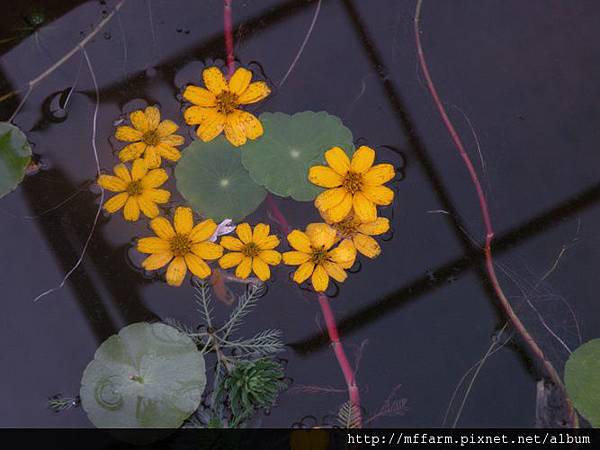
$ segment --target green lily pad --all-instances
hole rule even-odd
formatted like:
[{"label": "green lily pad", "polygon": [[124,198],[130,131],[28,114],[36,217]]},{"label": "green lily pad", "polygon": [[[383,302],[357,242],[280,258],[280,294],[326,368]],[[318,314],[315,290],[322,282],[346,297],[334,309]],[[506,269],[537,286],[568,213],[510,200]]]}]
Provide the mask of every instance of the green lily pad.
[{"label": "green lily pad", "polygon": [[569,395],[579,413],[587,419],[593,427],[600,428],[600,339],[593,339],[576,349],[569,358],[566,363],[565,370],[565,384]]},{"label": "green lily pad", "polygon": [[228,218],[235,222],[239,221],[256,210],[263,201],[267,193],[263,187],[254,182],[241,162],[241,153],[244,149],[234,147],[221,135],[212,141],[205,143],[201,141],[195,141],[186,148],[175,169],[177,188],[182,195],[190,204],[195,211],[204,217],[213,219],[218,222]]},{"label": "green lily pad", "polygon": [[198,408],[206,383],[205,363],[202,355],[189,337],[170,326],[159,323],[136,323],[125,327],[102,343],[83,373],[80,394],[83,408],[94,425],[99,428],[177,428]]},{"label": "green lily pad", "polygon": [[313,199],[323,190],[310,182],[307,177],[309,168],[315,164],[320,164],[324,161],[323,154],[330,148],[336,146],[342,147],[348,152],[353,149],[353,137],[351,131],[345,127],[339,118],[324,112],[305,111],[291,115],[280,113],[262,113],[259,118],[264,128],[264,135],[256,140],[250,141],[241,148],[243,165],[247,168],[252,178],[271,192],[282,197],[290,197],[299,201],[308,201]]},{"label": "green lily pad", "polygon": [[7,122],[0,122],[0,198],[14,190],[24,177],[26,168],[30,162],[32,153],[31,148],[24,133],[17,127]]}]

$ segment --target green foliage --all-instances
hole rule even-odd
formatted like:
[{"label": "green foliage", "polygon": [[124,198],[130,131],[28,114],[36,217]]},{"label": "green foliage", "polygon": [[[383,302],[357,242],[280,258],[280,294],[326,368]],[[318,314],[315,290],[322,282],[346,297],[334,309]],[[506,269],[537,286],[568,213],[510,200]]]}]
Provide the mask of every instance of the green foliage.
[{"label": "green foliage", "polygon": [[310,166],[323,162],[323,153],[333,146],[339,146],[348,151],[352,149],[353,136],[350,130],[344,126],[339,118],[324,112],[307,111],[290,115],[279,113],[262,113],[260,119],[264,128],[264,136],[254,141],[249,141],[242,149],[242,162],[254,180],[274,194],[284,197],[290,197],[299,201],[308,201],[314,199],[321,189],[309,182],[307,177]]},{"label": "green foliage", "polygon": [[27,166],[30,162],[32,153],[31,148],[24,133],[18,127],[6,122],[0,122],[0,198],[1,198],[16,188],[17,185],[23,180]]},{"label": "green foliage", "polygon": [[80,393],[82,405],[92,423],[99,428],[177,428],[198,408],[206,383],[205,365],[203,357],[192,340],[172,327],[164,324],[135,323],[121,329],[118,334],[110,337],[99,346],[93,360],[84,370]]},{"label": "green foliage", "polygon": [[265,198],[266,192],[264,188],[254,182],[241,162],[241,150],[229,144],[225,138],[221,136],[207,143],[196,140],[186,148],[175,169],[175,175],[177,182],[177,189],[197,213],[207,218],[211,218],[218,222],[228,218],[238,222],[248,215],[255,211]]},{"label": "green foliage", "polygon": [[235,418],[233,426],[251,416],[256,409],[267,408],[273,405],[279,393],[285,386],[283,380],[283,367],[277,362],[267,357],[252,361],[239,361],[224,380],[220,387],[220,391],[226,393],[229,406]]},{"label": "green foliage", "polygon": [[568,359],[565,368],[565,384],[569,395],[580,414],[586,418],[594,428],[600,428],[600,339],[593,339],[576,349]]}]

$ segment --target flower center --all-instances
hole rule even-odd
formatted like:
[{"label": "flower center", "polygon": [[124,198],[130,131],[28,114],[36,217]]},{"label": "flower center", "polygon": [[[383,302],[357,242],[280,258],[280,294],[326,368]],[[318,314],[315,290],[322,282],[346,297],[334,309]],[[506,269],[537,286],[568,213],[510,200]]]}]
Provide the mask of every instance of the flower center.
[{"label": "flower center", "polygon": [[323,247],[319,248],[313,248],[313,251],[311,256],[311,260],[315,265],[319,265],[326,261],[328,257],[328,253],[326,249]]},{"label": "flower center", "polygon": [[353,217],[344,219],[343,221],[331,225],[337,232],[340,237],[344,238],[350,238],[356,233],[359,223],[355,221]]},{"label": "flower center", "polygon": [[189,238],[185,235],[181,234],[177,234],[169,241],[172,253],[176,256],[183,256],[191,252],[192,243]]},{"label": "flower center", "polygon": [[155,146],[159,144],[160,142],[160,137],[156,130],[152,130],[154,131],[148,131],[143,135],[142,139],[145,144],[151,146]]},{"label": "flower center", "polygon": [[142,187],[141,181],[137,180],[138,181],[133,181],[128,184],[126,190],[127,193],[131,196],[138,196],[142,194],[143,190],[143,185]]},{"label": "flower center", "polygon": [[363,184],[363,179],[361,174],[349,171],[344,178],[342,185],[349,193],[353,195],[357,192],[361,191]]},{"label": "flower center", "polygon": [[254,242],[250,242],[250,243],[244,245],[244,246],[241,251],[243,255],[249,257],[253,257],[258,256],[259,252],[260,254],[260,249]]},{"label": "flower center", "polygon": [[231,113],[237,108],[239,104],[238,99],[238,95],[230,91],[225,90],[216,96],[216,107],[218,112],[226,115]]}]

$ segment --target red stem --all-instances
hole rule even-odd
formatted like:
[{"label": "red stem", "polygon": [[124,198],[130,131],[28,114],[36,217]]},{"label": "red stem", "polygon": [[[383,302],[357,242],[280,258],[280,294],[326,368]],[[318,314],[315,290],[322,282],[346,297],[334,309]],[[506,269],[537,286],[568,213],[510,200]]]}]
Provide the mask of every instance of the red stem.
[{"label": "red stem", "polygon": [[232,76],[234,72],[234,55],[233,32],[232,7],[232,0],[224,0],[224,29],[226,49],[226,59],[228,71],[228,79]]},{"label": "red stem", "polygon": [[558,373],[552,364],[547,358],[516,314],[504,293],[497,278],[491,246],[494,235],[490,213],[486,197],[473,164],[456,130],[447,114],[430,75],[423,50],[420,37],[419,22],[422,0],[418,0],[414,20],[414,31],[419,63],[424,76],[427,86],[444,124],[448,131],[469,173],[476,190],[486,233],[484,250],[486,266],[489,279],[504,312],[514,327],[528,345],[530,349],[542,363],[547,373],[564,397],[568,410],[569,418],[574,426],[578,425],[578,420],[561,379]]}]

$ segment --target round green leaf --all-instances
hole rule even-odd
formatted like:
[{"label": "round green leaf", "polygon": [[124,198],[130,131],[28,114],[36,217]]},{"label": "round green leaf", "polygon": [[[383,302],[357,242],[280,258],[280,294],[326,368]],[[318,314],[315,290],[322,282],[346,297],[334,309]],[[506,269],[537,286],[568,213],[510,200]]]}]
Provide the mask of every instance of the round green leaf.
[{"label": "round green leaf", "polygon": [[125,327],[102,343],[83,373],[80,394],[83,408],[94,425],[99,428],[177,428],[198,408],[206,383],[205,363],[202,355],[189,337],[170,326],[159,323],[136,323]]},{"label": "round green leaf", "polygon": [[175,175],[177,183],[177,189],[190,204],[195,211],[204,217],[213,219],[218,222],[227,218],[231,219],[235,222],[239,221],[256,210],[264,199],[267,193],[264,188],[254,182],[241,162],[241,152],[245,151],[243,147],[239,148],[234,147],[221,136],[207,143],[195,141],[186,148],[175,169]]},{"label": "round green leaf", "polygon": [[600,428],[600,339],[593,339],[576,349],[568,359],[565,368],[565,384],[569,395],[580,414],[586,418],[593,427]]},{"label": "round green leaf", "polygon": [[280,113],[264,113],[259,116],[265,131],[263,136],[255,141],[250,141],[242,147],[242,162],[254,180],[274,194],[284,197],[290,197],[299,201],[308,201],[314,199],[321,189],[309,182],[307,177],[310,166],[323,163],[323,153],[333,146],[343,147],[347,152],[352,149],[353,136],[350,130],[344,126],[339,118],[324,112],[305,111],[291,115]]},{"label": "round green leaf", "polygon": [[30,162],[32,153],[31,148],[24,133],[17,127],[7,122],[0,122],[0,198],[1,198],[16,188],[17,185],[23,180],[26,168]]}]

